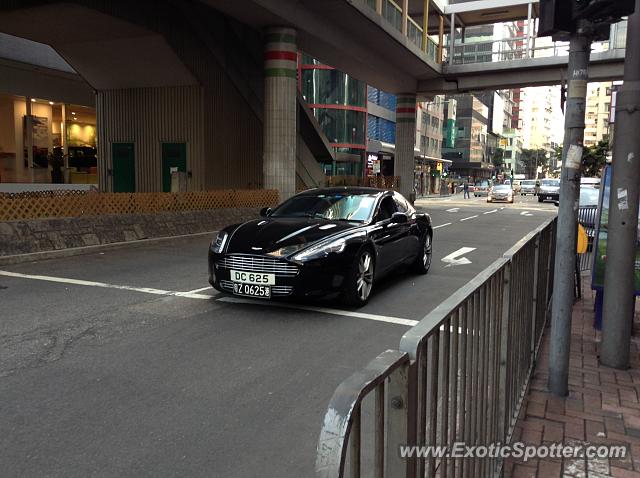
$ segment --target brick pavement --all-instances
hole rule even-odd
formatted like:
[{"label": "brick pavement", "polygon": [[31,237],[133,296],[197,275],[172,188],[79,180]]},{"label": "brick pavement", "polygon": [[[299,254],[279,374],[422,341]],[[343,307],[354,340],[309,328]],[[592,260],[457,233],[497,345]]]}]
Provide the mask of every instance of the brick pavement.
[{"label": "brick pavement", "polygon": [[530,444],[537,444],[561,442],[576,445],[599,444],[624,445],[629,448],[625,459],[536,459],[526,462],[510,459],[505,462],[504,476],[516,478],[528,477],[545,478],[562,477],[585,477],[592,478],[619,477],[640,478],[640,310],[637,303],[631,354],[632,367],[627,371],[621,371],[601,366],[598,360],[600,333],[593,328],[593,304],[595,295],[586,283],[583,289],[583,299],[576,303],[573,310],[569,383],[570,395],[565,398],[554,397],[547,392],[549,344],[549,327],[545,333],[537,365],[515,429],[512,442],[520,441]]}]

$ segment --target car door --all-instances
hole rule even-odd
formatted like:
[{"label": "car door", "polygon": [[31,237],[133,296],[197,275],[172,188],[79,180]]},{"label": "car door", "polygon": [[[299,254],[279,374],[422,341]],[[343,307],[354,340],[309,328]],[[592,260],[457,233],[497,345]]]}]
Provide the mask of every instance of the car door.
[{"label": "car door", "polygon": [[412,206],[408,203],[404,197],[395,192],[393,196],[398,211],[407,215],[407,222],[403,224],[397,224],[399,236],[398,241],[400,246],[399,251],[400,256],[399,260],[404,261],[415,258],[418,253],[420,238],[420,233],[419,228],[415,219],[415,211]]},{"label": "car door", "polygon": [[376,275],[381,275],[390,269],[401,260],[400,246],[399,242],[402,238],[403,230],[398,224],[391,224],[391,217],[397,210],[397,206],[392,195],[386,195],[380,201],[377,207],[374,217],[374,227],[371,234],[372,238],[377,250],[377,254]]}]

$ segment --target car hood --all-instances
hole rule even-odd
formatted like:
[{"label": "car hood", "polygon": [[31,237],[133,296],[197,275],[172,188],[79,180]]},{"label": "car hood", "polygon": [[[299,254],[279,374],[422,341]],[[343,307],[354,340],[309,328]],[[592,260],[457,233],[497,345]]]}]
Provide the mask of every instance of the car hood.
[{"label": "car hood", "polygon": [[361,224],[342,221],[332,221],[323,219],[307,218],[263,218],[247,222],[241,225],[232,233],[226,253],[264,254],[282,250],[282,248],[288,247],[281,255],[288,255],[307,246],[341,232],[361,226]]},{"label": "car hood", "polygon": [[559,192],[560,188],[559,186],[541,186],[540,189],[541,192],[551,193],[555,193]]}]

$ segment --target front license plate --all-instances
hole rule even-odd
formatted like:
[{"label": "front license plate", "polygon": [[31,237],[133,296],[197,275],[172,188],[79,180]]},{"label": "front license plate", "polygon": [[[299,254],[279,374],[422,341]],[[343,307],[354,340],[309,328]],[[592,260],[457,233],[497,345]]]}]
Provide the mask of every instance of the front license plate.
[{"label": "front license plate", "polygon": [[275,285],[275,275],[266,273],[257,273],[233,270],[230,270],[230,280],[234,282],[246,284],[261,285]]},{"label": "front license plate", "polygon": [[269,299],[271,296],[271,290],[270,286],[257,285],[241,283],[233,283],[234,290],[234,294],[239,295],[261,298]]}]

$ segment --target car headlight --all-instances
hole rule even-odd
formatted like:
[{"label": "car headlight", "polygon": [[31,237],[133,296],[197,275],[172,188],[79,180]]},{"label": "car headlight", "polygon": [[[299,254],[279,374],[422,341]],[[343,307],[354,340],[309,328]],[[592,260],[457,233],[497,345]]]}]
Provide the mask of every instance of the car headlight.
[{"label": "car headlight", "polygon": [[307,261],[326,257],[331,253],[339,253],[343,252],[346,246],[346,243],[344,239],[338,239],[330,242],[318,244],[309,248],[294,256],[293,259],[297,261]]},{"label": "car headlight", "polygon": [[221,253],[223,252],[229,236],[228,232],[220,231],[217,236],[215,240],[211,242],[210,248],[213,253]]}]

